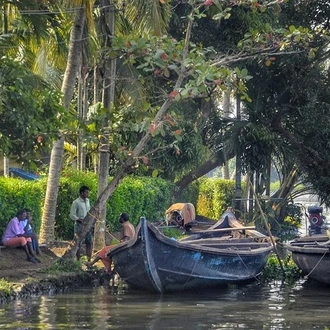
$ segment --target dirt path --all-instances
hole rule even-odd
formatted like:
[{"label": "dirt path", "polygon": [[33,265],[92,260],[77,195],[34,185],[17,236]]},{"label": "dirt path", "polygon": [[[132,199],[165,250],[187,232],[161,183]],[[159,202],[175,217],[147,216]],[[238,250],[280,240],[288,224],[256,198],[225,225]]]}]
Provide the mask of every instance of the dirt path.
[{"label": "dirt path", "polygon": [[0,278],[13,282],[23,280],[29,277],[33,277],[47,268],[56,260],[62,255],[65,249],[65,245],[61,244],[62,245],[55,245],[51,248],[41,247],[41,254],[39,258],[42,262],[35,264],[27,261],[26,256],[23,250],[19,248],[0,248]]}]

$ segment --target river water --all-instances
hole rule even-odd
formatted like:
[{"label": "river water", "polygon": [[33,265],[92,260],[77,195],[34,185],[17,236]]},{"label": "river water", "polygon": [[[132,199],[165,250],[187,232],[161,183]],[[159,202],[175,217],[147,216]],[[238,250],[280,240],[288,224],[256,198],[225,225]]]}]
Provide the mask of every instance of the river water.
[{"label": "river water", "polygon": [[298,282],[290,286],[277,283],[262,285],[258,283],[254,283],[242,286],[231,286],[208,291],[161,295],[155,294],[150,294],[132,290],[123,285],[116,287],[107,286],[82,288],[77,291],[51,295],[46,295],[13,302],[1,306],[0,313],[0,329],[61,329],[65,330],[74,329],[146,329],[151,330],[171,329],[175,330],[184,329],[196,330],[203,329],[269,329],[273,330],[282,329],[306,330],[315,329],[330,330],[330,287],[325,287],[309,280]]}]

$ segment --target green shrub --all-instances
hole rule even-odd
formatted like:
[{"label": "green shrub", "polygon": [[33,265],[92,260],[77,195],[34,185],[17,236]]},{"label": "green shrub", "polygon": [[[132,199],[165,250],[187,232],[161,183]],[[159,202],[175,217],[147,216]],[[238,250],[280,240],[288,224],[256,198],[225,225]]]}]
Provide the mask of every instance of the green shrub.
[{"label": "green shrub", "polygon": [[294,262],[290,254],[281,259],[283,270],[281,267],[277,256],[273,253],[268,259],[267,263],[262,273],[261,278],[263,282],[267,282],[279,280],[283,281],[289,284],[291,284],[298,280],[301,275],[301,271]]},{"label": "green shrub", "polygon": [[128,177],[123,180],[114,193],[109,199],[107,213],[107,224],[111,230],[120,228],[118,221],[120,213],[127,212],[130,216],[131,222],[135,225],[138,223],[141,216],[145,216],[148,221],[157,221],[164,217],[165,212],[171,203],[171,197],[173,188],[173,184],[159,178],[141,177]]},{"label": "green shrub", "polygon": [[196,213],[202,216],[213,219],[219,219],[220,217],[225,211],[228,206],[232,206],[232,204],[235,194],[235,181],[231,180],[226,180],[218,178],[204,178],[199,180],[200,182],[198,199],[196,205]]},{"label": "green shrub", "polygon": [[[150,221],[157,221],[164,218],[166,209],[173,203],[182,202],[190,202],[195,205],[197,214],[211,218],[218,219],[225,210],[227,206],[231,205],[234,194],[234,181],[218,179],[201,179],[189,185],[179,197],[174,199],[175,185],[172,183],[159,178],[129,176],[122,181],[107,203],[107,215],[106,224],[110,231],[119,230],[120,226],[118,221],[120,213],[127,212],[130,216],[130,220],[136,226],[141,216],[145,216]],[[0,214],[0,233],[1,237],[9,220],[14,217],[19,209],[24,208],[32,209],[33,225],[38,234],[40,228],[42,212],[47,182],[47,178],[31,181],[21,179],[1,177],[0,182],[0,201],[1,205]],[[82,172],[71,170],[65,170],[61,175],[56,209],[55,222],[55,238],[59,240],[70,240],[73,236],[74,223],[69,216],[71,204],[79,195],[79,187],[84,184],[90,188],[90,201],[92,207],[97,199],[97,174],[90,172]]]},{"label": "green shrub", "polygon": [[41,223],[41,215],[44,198],[46,184],[46,180],[44,179],[33,181],[24,180],[15,178],[10,178],[0,177],[0,206],[1,204],[0,213],[0,239],[9,220],[16,216],[18,210],[25,208],[31,208],[33,220],[33,226],[38,233]]},{"label": "green shrub", "polygon": [[1,293],[6,296],[10,296],[10,294],[14,292],[13,284],[10,283],[3,279],[0,279],[0,295]]},{"label": "green shrub", "polygon": [[[172,191],[173,185],[165,180],[157,178],[128,176],[124,179],[110,198],[107,203],[107,214],[106,225],[111,231],[116,230],[120,230],[119,216],[123,211],[129,214],[131,222],[135,225],[139,222],[140,217],[144,216],[151,221],[159,220],[164,214],[166,209],[170,203],[170,199]],[[73,237],[73,223],[69,216],[70,208],[73,200],[79,196],[79,187],[84,184],[90,188],[90,202],[92,207],[97,199],[97,175],[91,172],[87,173],[70,170],[64,173],[60,181],[60,188],[56,213],[56,221],[55,234],[57,238],[68,240]]]}]

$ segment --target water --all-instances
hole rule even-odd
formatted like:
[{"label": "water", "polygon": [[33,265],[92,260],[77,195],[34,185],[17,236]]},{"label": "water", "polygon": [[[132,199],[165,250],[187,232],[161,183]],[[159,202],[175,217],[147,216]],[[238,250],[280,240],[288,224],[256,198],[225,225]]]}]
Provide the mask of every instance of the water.
[{"label": "water", "polygon": [[78,291],[54,295],[47,295],[9,303],[0,307],[0,329],[126,329],[153,329],[157,330],[168,329],[178,330],[183,329],[197,330],[201,329],[268,329],[272,330],[283,329],[330,329],[330,288],[319,285],[314,282],[298,282],[293,286],[283,286],[276,284],[263,286],[255,283],[240,287],[235,286],[202,292],[162,295],[145,293],[131,290],[123,286],[115,288],[108,287],[84,288]]}]

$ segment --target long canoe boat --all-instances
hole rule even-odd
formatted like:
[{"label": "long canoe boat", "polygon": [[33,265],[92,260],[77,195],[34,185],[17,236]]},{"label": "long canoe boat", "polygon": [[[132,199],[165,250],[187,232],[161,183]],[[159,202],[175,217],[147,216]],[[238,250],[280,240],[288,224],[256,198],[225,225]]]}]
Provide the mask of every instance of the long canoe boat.
[{"label": "long canoe boat", "polygon": [[330,241],[328,237],[323,235],[313,236],[301,238],[293,241],[285,246],[292,254],[292,259],[301,270],[306,277],[313,279],[321,283],[325,284],[330,285],[330,276],[329,272],[330,268]]},{"label": "long canoe boat", "polygon": [[168,237],[164,236],[160,230],[142,217],[136,231],[136,235],[130,241],[120,244],[109,252],[108,257],[112,259],[115,271],[126,283],[135,288],[159,293],[197,289],[219,286],[231,283],[242,283],[256,278],[262,270],[272,249],[270,242],[258,243],[247,241],[216,240],[200,242],[181,242]]}]

